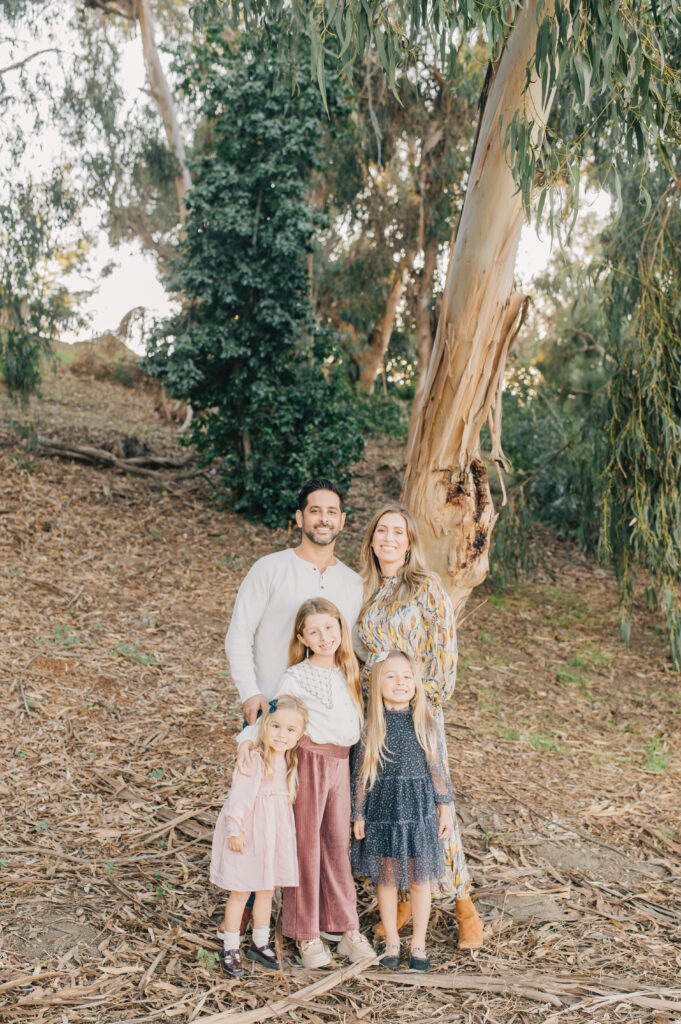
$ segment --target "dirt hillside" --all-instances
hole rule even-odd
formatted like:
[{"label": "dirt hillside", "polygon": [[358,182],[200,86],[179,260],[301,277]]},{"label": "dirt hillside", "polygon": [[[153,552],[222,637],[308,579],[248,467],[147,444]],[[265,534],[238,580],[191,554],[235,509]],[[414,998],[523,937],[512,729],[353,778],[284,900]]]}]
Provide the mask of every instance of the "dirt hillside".
[{"label": "dirt hillside", "polygon": [[[271,977],[256,967],[241,982],[224,979],[216,967],[215,925],[221,916],[222,898],[207,882],[211,827],[229,786],[240,709],[223,653],[223,637],[239,582],[253,559],[296,539],[232,514],[219,503],[214,477],[188,467],[138,475],[27,451],[6,424],[19,416],[0,392],[0,598],[4,626],[0,639],[0,824],[0,1012],[10,1021],[89,1022],[196,1021],[229,1010],[229,1019],[322,1022],[481,1022],[681,1022],[681,692],[679,675],[671,671],[661,621],[641,605],[629,650],[616,640],[617,596],[612,575],[569,546],[552,542],[541,571],[500,596],[489,585],[473,596],[459,626],[460,662],[456,694],[447,708],[451,766],[477,904],[486,924],[486,948],[473,954],[457,952],[453,903],[437,904],[431,926],[433,970],[429,976],[387,975],[377,966],[356,975],[291,969]],[[150,394],[74,375],[62,368],[31,410],[37,434],[65,443],[181,458],[175,430],[159,423]],[[377,504],[398,490],[402,453],[388,442],[371,444],[349,495],[350,515],[339,553],[352,565],[364,526]],[[378,913],[371,892],[361,893],[362,928],[369,933]]]}]

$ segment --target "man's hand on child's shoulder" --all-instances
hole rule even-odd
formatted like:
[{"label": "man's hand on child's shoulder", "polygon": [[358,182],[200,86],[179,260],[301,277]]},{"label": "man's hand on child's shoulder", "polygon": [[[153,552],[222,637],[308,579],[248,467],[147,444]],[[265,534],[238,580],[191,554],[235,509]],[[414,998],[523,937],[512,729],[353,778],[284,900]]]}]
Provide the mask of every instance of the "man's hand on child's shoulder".
[{"label": "man's hand on child's shoulder", "polygon": [[264,713],[267,709],[267,702],[262,694],[259,693],[245,700],[242,705],[242,710],[245,721],[250,725],[254,724],[258,717],[260,710]]}]

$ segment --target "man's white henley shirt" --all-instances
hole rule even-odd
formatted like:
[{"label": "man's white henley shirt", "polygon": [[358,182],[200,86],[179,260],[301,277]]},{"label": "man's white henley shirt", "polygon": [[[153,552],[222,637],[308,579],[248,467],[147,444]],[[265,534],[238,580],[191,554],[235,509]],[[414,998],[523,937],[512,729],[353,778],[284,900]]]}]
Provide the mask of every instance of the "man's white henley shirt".
[{"label": "man's white henley shirt", "polygon": [[231,674],[242,702],[260,693],[268,700],[275,696],[288,663],[288,650],[297,610],[305,600],[317,597],[326,598],[338,607],[352,631],[358,617],[362,602],[363,588],[360,576],[339,560],[321,573],[314,564],[299,557],[292,548],[266,555],[254,563],[239,588],[225,643]]}]

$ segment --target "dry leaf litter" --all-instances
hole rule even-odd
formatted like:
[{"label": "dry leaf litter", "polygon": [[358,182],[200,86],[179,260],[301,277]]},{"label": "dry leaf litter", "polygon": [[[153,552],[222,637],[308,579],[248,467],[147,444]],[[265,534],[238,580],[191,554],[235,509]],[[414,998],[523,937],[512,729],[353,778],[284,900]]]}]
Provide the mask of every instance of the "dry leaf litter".
[{"label": "dry leaf litter", "polygon": [[[7,1021],[73,1022],[239,1021],[528,1024],[549,1022],[681,1022],[681,844],[680,679],[670,666],[661,620],[641,603],[630,649],[616,640],[617,599],[613,576],[568,545],[552,542],[534,577],[497,596],[490,583],[473,595],[461,621],[458,689],[447,709],[452,771],[478,908],[486,923],[486,948],[472,953],[457,952],[453,901],[436,904],[430,930],[433,971],[426,976],[337,962],[331,971],[306,972],[294,967],[273,975],[252,964],[241,981],[219,975],[215,934],[223,897],[207,883],[211,828],[230,785],[240,706],[223,658],[223,636],[239,582],[256,557],[296,541],[291,533],[269,530],[221,508],[211,470],[196,471],[173,430],[159,424],[150,395],[103,381],[77,379],[63,369],[46,381],[43,400],[30,408],[43,448],[29,451],[5,423],[17,413],[0,394],[0,590],[3,612],[0,807],[0,1015]],[[387,441],[370,445],[349,497],[351,513],[338,553],[355,564],[363,527],[375,507],[398,492],[403,452]],[[79,448],[136,460],[150,472],[133,476]],[[369,891],[360,893],[361,926],[368,935],[378,915]]]}]

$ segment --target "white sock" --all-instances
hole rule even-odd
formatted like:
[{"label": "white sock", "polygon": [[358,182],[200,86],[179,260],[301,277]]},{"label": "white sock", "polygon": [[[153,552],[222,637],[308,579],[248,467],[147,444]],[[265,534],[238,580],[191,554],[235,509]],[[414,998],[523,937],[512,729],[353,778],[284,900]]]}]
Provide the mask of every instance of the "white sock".
[{"label": "white sock", "polygon": [[261,927],[253,927],[252,934],[253,943],[259,948],[269,945],[270,930],[269,926],[263,926]]},{"label": "white sock", "polygon": [[225,931],[223,933],[223,948],[226,950],[230,950],[239,949],[240,941],[240,937],[239,932],[232,933]]}]

